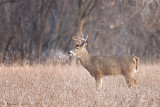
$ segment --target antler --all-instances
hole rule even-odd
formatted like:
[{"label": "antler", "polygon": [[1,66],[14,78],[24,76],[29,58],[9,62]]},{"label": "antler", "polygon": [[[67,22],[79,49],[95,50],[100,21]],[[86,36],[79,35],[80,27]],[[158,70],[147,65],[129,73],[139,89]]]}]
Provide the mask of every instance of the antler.
[{"label": "antler", "polygon": [[[88,34],[87,37],[84,39],[85,38],[81,38],[73,36],[72,38],[73,40],[81,42],[82,41],[86,42],[88,37]],[[83,33],[82,36],[83,37]]]},{"label": "antler", "polygon": [[78,38],[74,36],[72,38],[73,40],[81,42],[82,41]]}]

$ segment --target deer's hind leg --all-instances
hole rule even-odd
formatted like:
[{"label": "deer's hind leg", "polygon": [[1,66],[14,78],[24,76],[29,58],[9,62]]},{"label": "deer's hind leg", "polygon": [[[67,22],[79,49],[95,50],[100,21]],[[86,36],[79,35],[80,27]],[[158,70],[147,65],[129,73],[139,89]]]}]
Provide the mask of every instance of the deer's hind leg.
[{"label": "deer's hind leg", "polygon": [[133,81],[136,86],[137,89],[138,83],[136,79],[135,79],[130,75],[126,75],[125,78],[129,88],[130,88],[130,86],[131,88]]}]

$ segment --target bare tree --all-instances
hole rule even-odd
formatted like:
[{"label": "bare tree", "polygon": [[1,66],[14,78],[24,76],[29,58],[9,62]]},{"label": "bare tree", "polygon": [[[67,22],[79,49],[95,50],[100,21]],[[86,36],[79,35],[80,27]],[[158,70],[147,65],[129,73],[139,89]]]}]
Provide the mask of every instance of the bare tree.
[{"label": "bare tree", "polygon": [[74,14],[76,18],[76,34],[77,36],[81,36],[82,31],[83,33],[83,28],[86,21],[89,16],[97,4],[98,2],[98,0],[88,0],[90,1],[84,0],[78,0],[77,4],[79,5],[76,7],[75,6],[75,1],[74,0],[70,0],[72,1],[72,7]]},{"label": "bare tree", "polygon": [[38,54],[39,52],[39,59],[41,57],[42,51],[43,42],[45,30],[46,23],[48,19],[48,17],[50,13],[52,8],[53,8],[55,0],[51,0],[51,3],[49,5],[47,10],[45,10],[44,5],[45,7],[45,3],[44,0],[42,0],[41,7],[40,15],[41,29],[40,38],[39,45],[39,49]]},{"label": "bare tree", "polygon": [[[150,0],[152,1],[145,0],[141,1],[135,0],[137,1],[121,0],[120,1],[112,0],[49,0],[0,0],[0,42],[1,62],[3,62],[3,52],[7,61],[7,57],[19,57],[19,59],[23,59],[27,58],[30,60],[47,57],[53,51],[62,50],[66,53],[73,45],[72,39],[73,34],[79,37],[82,32],[86,32],[90,35],[88,39],[90,43],[90,48],[95,56],[97,53],[102,54],[114,55],[115,54],[127,54],[136,55],[146,60],[154,58],[154,59],[158,58],[160,51],[160,39],[159,35],[160,29],[160,4],[158,0]],[[15,37],[12,39],[8,46],[7,45],[11,37]],[[5,51],[6,47],[7,47],[9,51]],[[15,53],[16,55],[11,54]],[[10,58],[15,59],[17,58]]]}]

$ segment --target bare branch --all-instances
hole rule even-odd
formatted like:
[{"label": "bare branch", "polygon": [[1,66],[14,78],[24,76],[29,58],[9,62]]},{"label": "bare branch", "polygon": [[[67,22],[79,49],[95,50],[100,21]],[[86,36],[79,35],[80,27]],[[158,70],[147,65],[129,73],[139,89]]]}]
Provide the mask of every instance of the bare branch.
[{"label": "bare branch", "polygon": [[75,0],[71,0],[72,4],[72,9],[74,14],[77,20],[78,16],[78,12],[75,7],[74,2],[73,1]]},{"label": "bare branch", "polygon": [[87,7],[82,16],[82,18],[85,18],[90,15],[90,14],[97,4],[98,2],[98,0],[90,0],[90,1],[87,6]]}]

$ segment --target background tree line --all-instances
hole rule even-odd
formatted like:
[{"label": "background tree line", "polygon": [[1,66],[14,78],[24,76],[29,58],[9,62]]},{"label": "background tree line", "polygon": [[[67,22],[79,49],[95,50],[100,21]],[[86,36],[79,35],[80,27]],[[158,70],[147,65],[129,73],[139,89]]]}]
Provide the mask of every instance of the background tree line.
[{"label": "background tree line", "polygon": [[94,0],[0,0],[0,62],[11,61],[22,60],[26,59],[30,61],[49,58],[54,55],[61,50],[61,52],[67,53],[74,45],[74,41],[72,41],[72,35],[80,36],[82,31],[86,36],[88,33],[89,50],[91,54],[110,55],[123,54],[127,54],[136,55],[141,58],[145,61],[154,61],[160,57],[160,2],[159,0]]}]

